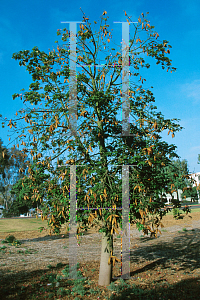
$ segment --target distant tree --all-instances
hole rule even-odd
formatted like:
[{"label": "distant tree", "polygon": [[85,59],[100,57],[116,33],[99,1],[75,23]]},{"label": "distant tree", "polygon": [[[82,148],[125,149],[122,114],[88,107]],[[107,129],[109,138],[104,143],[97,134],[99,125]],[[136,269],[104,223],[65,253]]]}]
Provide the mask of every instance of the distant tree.
[{"label": "distant tree", "polygon": [[1,194],[0,192],[0,205],[4,205],[4,199],[2,195]]},{"label": "distant tree", "polygon": [[[180,201],[178,191],[179,189],[183,191],[192,184],[189,178],[189,171],[188,167],[187,160],[183,159],[182,161],[179,159],[175,159],[177,160],[172,160],[170,164],[165,168],[165,173],[168,179],[168,192],[172,194],[174,192],[178,193],[177,194],[177,200],[173,199],[172,198],[172,203],[174,204]],[[181,203],[179,203],[179,206],[181,206]]]},{"label": "distant tree", "polygon": [[191,202],[192,200],[193,202],[198,201],[198,197],[197,188],[196,186],[192,187],[193,186],[189,186],[189,188],[188,186],[186,190],[185,188],[182,194],[182,199],[185,199],[189,197],[191,198]]},{"label": "distant tree", "polygon": [[[42,175],[38,176],[38,170],[34,170],[34,165],[33,163],[32,170],[32,177],[30,177],[21,173],[21,178],[13,185],[11,190],[10,193],[15,196],[15,201],[13,201],[11,208],[10,206],[9,214],[15,216],[26,213],[31,209],[34,208],[41,208],[42,204],[39,205],[38,200],[37,202],[39,190],[35,189],[32,183],[32,178],[34,177],[35,182],[39,188],[40,185],[40,191],[41,191],[43,187],[43,195],[42,193],[43,199],[45,196],[45,192],[44,185],[43,181],[51,176],[43,173],[43,178]],[[41,165],[40,170],[44,169]],[[22,169],[19,171],[23,171]]]},{"label": "distant tree", "polygon": [[20,205],[17,201],[13,201],[9,207],[9,209],[8,210],[4,208],[2,212],[3,213],[3,217],[5,218],[14,217],[19,217],[21,213],[22,214],[27,213],[29,211],[29,207],[26,205]]},{"label": "distant tree", "polygon": [[3,199],[5,208],[7,212],[11,206],[16,197],[10,193],[12,187],[18,180],[24,176],[23,172],[18,172],[23,169],[26,174],[27,170],[27,163],[23,153],[19,150],[15,148],[15,146],[14,145],[11,149],[7,149],[7,153],[8,157],[7,164],[8,165],[4,166],[3,174],[1,174],[0,179],[0,193]]},{"label": "distant tree", "polygon": [[[3,146],[3,143],[1,139],[0,140],[0,177],[5,178],[5,168],[9,166],[10,162],[9,161],[10,154],[9,156],[8,150],[7,148]],[[0,192],[2,188],[1,183],[0,182]]]},{"label": "distant tree", "polygon": [[6,178],[6,173],[7,169],[9,169],[11,165],[9,149],[3,146],[3,143],[1,139],[0,140],[0,197],[1,205],[5,205],[5,193],[7,189],[6,188],[4,182],[5,184]]}]

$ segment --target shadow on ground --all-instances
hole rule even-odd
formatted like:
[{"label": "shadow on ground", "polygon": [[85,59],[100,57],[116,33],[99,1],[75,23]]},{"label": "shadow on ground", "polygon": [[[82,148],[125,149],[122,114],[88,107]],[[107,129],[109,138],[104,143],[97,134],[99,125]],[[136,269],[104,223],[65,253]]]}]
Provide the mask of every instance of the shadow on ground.
[{"label": "shadow on ground", "polygon": [[[138,268],[130,273],[131,279],[134,279],[135,276],[145,271],[151,270],[160,265],[163,269],[166,268],[168,263],[173,261],[179,263],[181,269],[184,270],[188,268],[192,271],[200,267],[200,229],[195,227],[195,230],[189,230],[181,232],[170,241],[159,241],[159,236],[156,244],[151,245],[147,242],[155,239],[146,236],[142,238],[140,247],[130,250],[130,261],[136,263],[141,260],[154,260],[154,262],[150,262],[142,268]],[[165,288],[160,287],[155,290],[150,290],[147,295],[147,290],[138,289],[136,286],[129,287],[128,285],[126,290],[119,291],[118,295],[112,295],[110,300],[131,299],[172,299],[180,300],[193,299],[199,299],[196,295],[200,295],[200,277],[184,280],[178,283],[175,283]],[[16,274],[7,274],[5,277],[2,271],[1,274],[1,284],[11,281],[15,282],[19,280],[22,281],[26,279],[26,281],[34,275],[45,272],[44,268],[43,270],[28,272],[21,271]],[[32,241],[50,240],[61,239],[63,235],[46,236],[34,239]],[[187,295],[181,294],[183,285],[184,287],[184,292],[187,288]],[[130,279],[124,279],[125,283]],[[118,279],[113,279],[113,283]],[[65,237],[69,236],[68,232]],[[162,294],[162,298],[158,296]]]}]

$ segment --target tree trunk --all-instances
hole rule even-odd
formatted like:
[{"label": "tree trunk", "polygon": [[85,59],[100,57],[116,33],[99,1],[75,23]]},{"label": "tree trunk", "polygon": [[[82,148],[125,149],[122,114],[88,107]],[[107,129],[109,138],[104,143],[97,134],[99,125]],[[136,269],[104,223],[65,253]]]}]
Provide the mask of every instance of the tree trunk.
[{"label": "tree trunk", "polygon": [[110,265],[108,265],[108,261],[110,256],[111,256],[111,251],[113,251],[113,235],[112,237],[111,244],[109,244],[109,242],[108,238],[105,233],[106,232],[102,232],[102,240],[101,253],[101,257],[99,273],[99,280],[98,284],[101,286],[107,286],[111,283],[112,277],[112,260]]},{"label": "tree trunk", "polygon": [[6,209],[8,212],[8,207],[7,200],[5,198]]}]

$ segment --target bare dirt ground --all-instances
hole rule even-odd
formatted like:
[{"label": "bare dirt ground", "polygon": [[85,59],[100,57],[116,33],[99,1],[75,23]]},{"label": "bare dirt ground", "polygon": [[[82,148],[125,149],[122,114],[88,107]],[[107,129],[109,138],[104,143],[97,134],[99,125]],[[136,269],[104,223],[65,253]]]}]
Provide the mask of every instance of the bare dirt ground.
[{"label": "bare dirt ground", "polygon": [[[147,236],[137,230],[135,225],[131,226],[130,235],[130,277],[129,284],[133,283],[145,289],[153,289],[156,281],[165,287],[165,283],[176,285],[181,281],[188,282],[191,290],[195,291],[197,295],[199,291],[200,261],[200,212],[193,212],[188,215],[183,214],[183,219],[175,220],[171,214],[164,217],[162,222],[164,226],[161,230],[162,234],[158,234],[158,238]],[[46,231],[41,232],[37,231],[18,231],[10,233],[10,235],[14,235],[22,244],[16,247],[11,245],[6,244],[0,244],[0,248],[4,245],[7,247],[0,252],[0,270],[1,286],[6,287],[9,282],[13,282],[17,286],[22,284],[29,284],[29,281],[33,279],[36,273],[40,270],[46,273],[49,271],[47,267],[49,264],[55,267],[58,263],[69,264],[69,235],[64,226],[59,236],[54,235],[50,236]],[[100,260],[101,238],[101,234],[97,230],[92,228],[80,238],[81,245],[77,248],[77,259],[81,266],[81,270],[85,269],[83,276],[93,281],[94,288],[98,281],[98,273]],[[121,251],[121,239],[114,235],[114,254],[120,259]],[[113,269],[113,277],[115,280],[121,276],[120,271],[121,263],[117,263]],[[98,300],[105,299],[105,288],[100,287],[102,293]],[[0,233],[0,241],[6,238],[9,233]],[[10,296],[4,299],[22,299],[14,297],[15,292],[11,292]],[[184,297],[179,299],[193,299],[181,296]],[[74,299],[68,297],[61,299]],[[27,297],[23,299],[33,299]],[[89,299],[85,295],[85,299]]]},{"label": "bare dirt ground", "polygon": [[[4,253],[0,252],[1,275],[5,275],[9,272],[15,273],[21,271],[27,272],[44,268],[50,263],[54,265],[60,262],[67,263],[69,259],[69,244],[69,234],[66,230],[66,226],[61,229],[61,234],[57,236],[55,235],[50,236],[46,231],[41,232],[37,231],[29,231],[6,233],[0,233],[0,240],[4,239],[9,235],[14,235],[22,244],[17,247],[13,247],[12,245],[5,244],[7,248],[4,251]],[[184,215],[184,219],[175,220],[171,214],[164,217],[162,222],[164,226],[161,230],[162,234],[159,234],[157,239],[143,234],[136,229],[136,225],[132,225],[130,229],[130,247],[131,261],[140,259],[137,254],[138,252],[145,259],[159,259],[171,253],[185,252],[189,249],[195,253],[200,253],[199,244],[200,246],[200,212],[194,212],[189,215]],[[79,236],[80,245],[77,249],[77,253],[78,261],[100,261],[101,237],[101,233],[98,233],[96,229],[92,228],[80,238]],[[121,239],[115,233],[114,238],[114,254],[120,259],[121,251]],[[184,227],[188,231],[182,231]]]}]

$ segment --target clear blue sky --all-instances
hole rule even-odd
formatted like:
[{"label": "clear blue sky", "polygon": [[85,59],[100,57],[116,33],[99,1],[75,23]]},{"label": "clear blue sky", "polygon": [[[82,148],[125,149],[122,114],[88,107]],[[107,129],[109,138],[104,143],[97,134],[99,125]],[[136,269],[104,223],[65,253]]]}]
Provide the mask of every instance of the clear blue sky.
[{"label": "clear blue sky", "polygon": [[[148,19],[160,36],[160,40],[167,40],[172,47],[169,57],[172,61],[172,65],[178,69],[175,73],[168,73],[159,66],[154,64],[148,71],[147,81],[149,87],[152,85],[158,111],[162,112],[166,118],[176,118],[181,119],[180,123],[185,129],[175,135],[175,139],[164,134],[164,139],[168,142],[177,145],[177,152],[180,157],[187,160],[190,172],[200,172],[200,167],[197,163],[197,158],[200,151],[200,135],[199,122],[200,100],[200,69],[199,50],[200,24],[199,20],[200,4],[198,0],[187,1],[183,0],[155,1],[144,0],[136,1],[103,1],[62,1],[31,0],[27,1],[1,1],[0,20],[0,31],[1,37],[0,56],[1,80],[0,99],[1,103],[0,112],[4,118],[13,119],[17,110],[25,107],[20,99],[12,100],[12,95],[19,92],[23,88],[28,91],[31,78],[25,68],[19,66],[18,61],[12,60],[12,54],[21,50],[31,50],[34,46],[38,46],[40,50],[47,51],[55,47],[55,40],[59,40],[56,34],[57,29],[70,28],[68,24],[61,24],[62,21],[83,21],[80,6],[93,25],[93,21],[100,22],[100,17],[104,10],[107,11],[109,17],[108,22],[113,30],[114,42],[120,44],[122,37],[121,24],[113,24],[114,21],[126,21],[124,9],[133,21],[138,21],[139,14],[149,12]],[[9,144],[7,135],[9,127],[5,126],[4,130],[0,125],[0,136],[5,146],[11,147],[15,143]]]}]

